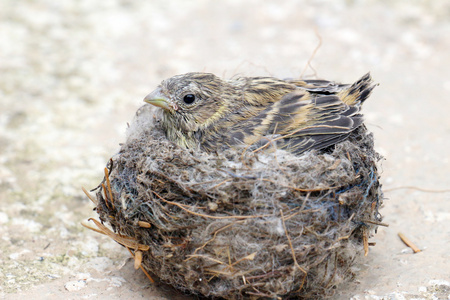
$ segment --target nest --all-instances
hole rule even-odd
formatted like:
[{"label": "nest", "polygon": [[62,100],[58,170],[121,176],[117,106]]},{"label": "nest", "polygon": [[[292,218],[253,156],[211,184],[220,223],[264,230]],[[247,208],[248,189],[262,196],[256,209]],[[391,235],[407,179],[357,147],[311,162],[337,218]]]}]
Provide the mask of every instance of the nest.
[{"label": "nest", "polygon": [[[363,125],[353,132],[347,140],[321,151],[310,151],[299,156],[280,150],[253,151],[245,147],[209,154],[196,149],[186,150],[168,141],[154,117],[152,110],[145,106],[139,111],[129,129],[126,143],[121,146],[120,152],[111,158],[104,181],[97,191],[96,208],[102,223],[96,222],[102,232],[107,234],[126,247],[136,256],[137,266],[152,273],[162,281],[182,291],[214,298],[237,299],[282,298],[321,298],[333,294],[336,286],[354,275],[356,258],[368,253],[368,238],[381,223],[381,216],[378,211],[383,199],[376,164],[380,157],[373,149],[373,137]],[[102,224],[109,224],[113,232]]]}]

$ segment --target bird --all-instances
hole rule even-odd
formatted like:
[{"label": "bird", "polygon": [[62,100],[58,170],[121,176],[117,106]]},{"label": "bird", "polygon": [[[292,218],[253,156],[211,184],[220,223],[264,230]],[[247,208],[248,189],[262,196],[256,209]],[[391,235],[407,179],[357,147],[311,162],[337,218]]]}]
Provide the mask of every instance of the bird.
[{"label": "bird", "polygon": [[346,139],[352,132],[363,124],[363,116],[360,111],[361,105],[370,95],[375,86],[369,72],[352,84],[340,84],[332,81],[304,79],[280,79],[273,77],[236,77],[229,79],[223,79],[211,73],[191,72],[174,76],[162,81],[156,89],[145,97],[144,101],[159,108],[159,120],[167,139],[185,149],[198,149],[209,153],[241,146],[265,146],[272,145],[298,155],[310,150],[321,150],[334,145]]}]

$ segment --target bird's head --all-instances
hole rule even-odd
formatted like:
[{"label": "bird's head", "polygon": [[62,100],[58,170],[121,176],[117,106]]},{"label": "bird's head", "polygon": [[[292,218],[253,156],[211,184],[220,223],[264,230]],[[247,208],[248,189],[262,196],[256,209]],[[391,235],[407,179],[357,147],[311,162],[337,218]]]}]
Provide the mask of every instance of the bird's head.
[{"label": "bird's head", "polygon": [[172,126],[184,132],[192,132],[211,125],[215,120],[219,119],[225,107],[223,94],[227,82],[212,74],[208,73],[199,73],[195,72],[174,76],[162,82],[158,88],[144,98],[144,101],[148,103],[163,109],[163,120],[167,126]]}]

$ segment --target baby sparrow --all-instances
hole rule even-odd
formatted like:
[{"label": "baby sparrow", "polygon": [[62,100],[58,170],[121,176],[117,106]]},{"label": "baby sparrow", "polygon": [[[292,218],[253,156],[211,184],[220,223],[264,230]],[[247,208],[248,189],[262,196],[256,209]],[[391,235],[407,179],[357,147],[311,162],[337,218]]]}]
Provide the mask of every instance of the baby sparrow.
[{"label": "baby sparrow", "polygon": [[237,146],[242,144],[249,145],[270,143],[296,154],[300,154],[311,149],[323,149],[344,140],[350,133],[362,124],[363,119],[360,113],[361,103],[367,99],[375,86],[369,73],[351,85],[345,85],[323,80],[285,80],[269,77],[242,77],[226,80],[209,73],[194,72],[175,76],[163,81],[157,89],[145,97],[144,101],[162,109],[161,123],[168,139],[185,148],[194,148],[199,146],[202,150],[209,152]]}]

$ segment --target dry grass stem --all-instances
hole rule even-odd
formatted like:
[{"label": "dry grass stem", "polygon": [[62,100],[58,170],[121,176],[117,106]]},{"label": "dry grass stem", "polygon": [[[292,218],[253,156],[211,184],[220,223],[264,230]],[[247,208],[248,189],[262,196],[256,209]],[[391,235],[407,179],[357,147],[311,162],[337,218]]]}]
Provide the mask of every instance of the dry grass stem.
[{"label": "dry grass stem", "polygon": [[403,242],[409,247],[413,250],[414,253],[417,253],[422,251],[412,242],[403,234],[402,233],[398,233],[398,235]]}]

